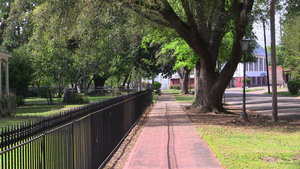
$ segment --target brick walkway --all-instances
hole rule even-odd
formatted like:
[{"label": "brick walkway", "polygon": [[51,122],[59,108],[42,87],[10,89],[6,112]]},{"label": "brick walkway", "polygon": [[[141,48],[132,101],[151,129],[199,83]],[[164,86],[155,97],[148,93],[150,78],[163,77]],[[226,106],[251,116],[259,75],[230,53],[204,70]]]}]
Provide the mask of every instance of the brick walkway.
[{"label": "brick walkway", "polygon": [[155,105],[150,113],[149,118],[143,130],[129,156],[128,160],[125,165],[124,169],[144,169],[148,168],[159,169],[175,169],[184,168],[188,169],[209,168],[222,168],[210,150],[197,134],[192,123],[171,94],[163,94]]}]

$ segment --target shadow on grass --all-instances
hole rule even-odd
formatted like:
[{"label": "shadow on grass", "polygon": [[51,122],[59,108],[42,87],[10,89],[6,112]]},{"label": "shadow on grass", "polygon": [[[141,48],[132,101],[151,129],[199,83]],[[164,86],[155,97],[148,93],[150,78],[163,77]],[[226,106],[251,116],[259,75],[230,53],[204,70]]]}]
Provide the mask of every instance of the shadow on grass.
[{"label": "shadow on grass", "polygon": [[[49,105],[47,104],[47,100],[44,98],[27,98],[29,99],[25,99],[25,104],[26,105],[17,107],[16,113],[15,117],[0,117],[0,127],[2,127],[14,125],[22,123],[29,121],[33,121],[42,117],[52,116],[57,114],[61,112],[62,111],[81,106],[80,104],[68,105],[60,104],[62,100],[62,98],[54,98],[53,100],[54,104],[53,105]],[[104,100],[109,99],[113,97],[112,95],[108,95],[106,96],[98,96],[86,97],[90,102],[90,103]]]},{"label": "shadow on grass", "polygon": [[193,102],[194,101],[194,97],[192,95],[190,96],[176,95],[175,94],[176,101],[181,102]]},{"label": "shadow on grass", "polygon": [[260,115],[262,114],[257,114],[251,111],[247,112],[249,117],[249,121],[245,121],[239,118],[239,114],[242,110],[241,107],[233,106],[226,106],[227,110],[234,113],[235,114],[224,114],[202,113],[193,113],[196,112],[195,110],[191,111],[187,111],[187,114],[191,120],[191,121],[197,125],[209,125],[224,126],[224,127],[228,126],[242,128],[246,129],[263,130],[278,131],[276,132],[289,133],[300,132],[300,120],[281,120],[281,119],[277,122],[273,122],[270,116]]},{"label": "shadow on grass", "polygon": [[32,121],[34,121],[41,118],[42,117],[52,116],[57,114],[64,110],[80,106],[81,105],[62,105],[58,104],[54,105],[40,104],[36,104],[38,105],[27,105],[18,107],[16,111],[16,115],[11,117],[0,117],[0,128],[10,126],[24,123]]},{"label": "shadow on grass", "polygon": [[38,113],[50,111],[55,110],[61,109],[67,106],[65,105],[46,105],[40,104],[38,105],[31,105],[19,106],[17,109],[17,114],[21,114],[34,113]]}]

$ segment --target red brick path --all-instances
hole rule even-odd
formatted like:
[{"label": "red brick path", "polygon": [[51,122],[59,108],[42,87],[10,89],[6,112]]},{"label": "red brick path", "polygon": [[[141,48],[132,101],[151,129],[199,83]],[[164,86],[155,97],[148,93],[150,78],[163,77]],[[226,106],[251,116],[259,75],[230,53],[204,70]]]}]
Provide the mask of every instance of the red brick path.
[{"label": "red brick path", "polygon": [[175,169],[184,168],[188,169],[211,168],[222,168],[216,159],[215,159],[213,154],[207,146],[197,134],[192,123],[171,94],[163,94],[159,99],[159,100],[150,113],[149,118],[143,130],[129,156],[128,160],[125,165],[124,169],[146,169],[150,168],[155,169]]}]

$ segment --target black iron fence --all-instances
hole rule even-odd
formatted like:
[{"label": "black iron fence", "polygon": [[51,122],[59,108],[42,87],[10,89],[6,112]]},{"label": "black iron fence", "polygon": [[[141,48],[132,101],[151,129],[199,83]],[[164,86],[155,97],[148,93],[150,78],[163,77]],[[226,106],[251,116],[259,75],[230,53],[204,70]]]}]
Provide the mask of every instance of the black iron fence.
[{"label": "black iron fence", "polygon": [[5,128],[0,131],[0,168],[3,169],[93,169],[97,168],[103,164],[119,143],[142,114],[150,105],[152,101],[152,95],[151,91],[142,91],[92,104],[61,113],[60,115],[48,118],[42,119],[34,123]]}]

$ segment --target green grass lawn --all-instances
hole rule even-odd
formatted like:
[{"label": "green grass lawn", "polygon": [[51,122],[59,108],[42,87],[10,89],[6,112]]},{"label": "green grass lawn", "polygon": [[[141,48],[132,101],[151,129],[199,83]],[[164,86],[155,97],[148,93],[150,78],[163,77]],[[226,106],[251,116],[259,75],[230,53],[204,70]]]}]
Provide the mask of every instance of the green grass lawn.
[{"label": "green grass lawn", "polygon": [[162,92],[176,94],[180,94],[182,92],[179,90],[162,90]]},{"label": "green grass lawn", "polygon": [[[26,105],[27,104],[47,104],[47,99],[45,98],[41,98],[35,97],[33,98],[28,98],[24,99]],[[89,96],[83,97],[88,100],[90,101],[88,102],[95,102],[111,98],[113,98],[113,95],[108,95],[104,96]],[[62,103],[63,99],[64,98],[53,98],[53,103],[55,104]]]},{"label": "green grass lawn", "polygon": [[[249,88],[244,91],[248,92],[255,91],[264,90],[261,88]],[[243,91],[243,90],[242,89],[242,91]]]},{"label": "green grass lawn", "polygon": [[194,100],[194,95],[182,95],[180,90],[162,90],[162,92],[171,93],[175,96],[176,101],[181,102],[193,102]]},{"label": "green grass lawn", "polygon": [[153,95],[152,102],[155,103],[157,102],[159,95],[158,94],[154,94],[153,92]]},{"label": "green grass lawn", "polygon": [[[279,91],[276,93],[280,96],[289,96],[296,97],[300,96],[300,93],[299,93],[296,95],[292,95],[287,91]],[[266,92],[266,93],[263,94],[272,94],[272,92],[269,93]]]},{"label": "green grass lawn", "polygon": [[45,117],[55,115],[59,113],[64,110],[66,110],[72,108],[82,106],[80,105],[50,105],[40,104],[37,104],[33,105],[29,105],[21,106],[17,107],[16,113],[15,117],[8,117],[0,118],[0,128],[17,124],[23,123],[29,121],[33,121],[42,117]]},{"label": "green grass lawn", "polygon": [[[81,106],[83,106],[79,104],[75,105],[67,105],[61,104],[62,100],[62,98],[53,98],[54,104],[52,105],[48,105],[47,102],[46,98],[28,98],[26,99],[25,100],[25,104],[26,105],[17,107],[16,113],[15,117],[8,117],[0,118],[0,128],[13,125],[18,124],[29,121],[33,121],[41,117],[45,117],[55,115],[59,113],[64,110],[66,110],[77,107]],[[89,101],[90,103],[104,100],[114,97],[111,95],[107,96],[100,96],[86,97]]]},{"label": "green grass lawn", "polygon": [[35,105],[21,106],[17,108],[17,111],[16,116],[45,116],[43,117],[48,116],[54,115],[60,112],[60,111],[81,106],[82,105],[61,105],[57,104],[59,105]]},{"label": "green grass lawn", "polygon": [[[28,98],[24,99],[26,105],[27,104],[47,104],[47,99],[45,98],[33,97]],[[64,98],[53,98],[53,103],[61,103],[63,99]]]},{"label": "green grass lawn", "polygon": [[89,101],[90,103],[95,102],[96,102],[108,99],[109,99],[114,97],[112,95],[108,95],[106,96],[94,96],[86,97]]},{"label": "green grass lawn", "polygon": [[194,100],[194,96],[192,95],[175,95],[176,101],[179,102],[191,102],[191,104]]},{"label": "green grass lawn", "polygon": [[231,169],[241,168],[258,169],[295,169],[299,169],[300,163],[300,131],[298,130],[286,132],[283,128],[264,128],[254,129],[256,128],[221,126],[199,125],[196,129],[198,133],[208,144],[215,153],[217,157],[226,168]]}]

